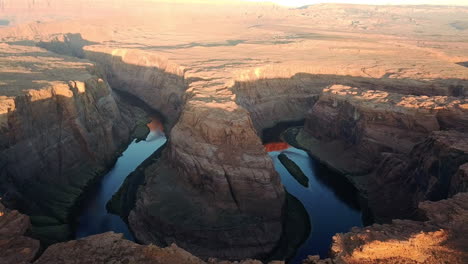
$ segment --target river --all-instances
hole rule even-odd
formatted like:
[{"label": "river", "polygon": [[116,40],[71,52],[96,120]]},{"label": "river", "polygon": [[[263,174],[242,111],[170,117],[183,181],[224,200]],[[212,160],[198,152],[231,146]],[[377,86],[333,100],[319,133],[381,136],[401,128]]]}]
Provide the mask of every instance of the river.
[{"label": "river", "polygon": [[111,198],[118,190],[125,180],[128,175],[132,172],[146,159],[163,145],[167,140],[164,133],[162,124],[157,118],[153,118],[151,123],[148,124],[150,132],[145,140],[141,141],[134,140],[127,148],[118,159],[112,169],[104,176],[99,184],[88,196],[85,200],[83,205],[75,235],[76,239],[96,234],[112,231],[118,233],[123,233],[125,238],[133,241],[134,239],[125,222],[118,216],[107,212],[106,205]]},{"label": "river", "polygon": [[[333,236],[337,233],[349,231],[351,227],[363,225],[362,216],[359,206],[357,191],[346,181],[341,176],[336,174],[325,168],[311,158],[306,152],[290,146],[283,142],[265,144],[266,148],[273,160],[275,167],[281,178],[281,180],[287,191],[301,202],[305,208],[307,212],[311,226],[311,231],[307,238],[297,250],[293,258],[288,263],[300,263],[310,255],[319,255],[323,258],[328,256],[329,251]],[[304,187],[292,176],[278,159],[278,154],[284,153],[300,167],[309,180],[308,187]]]},{"label": "river", "polygon": [[[311,226],[311,230],[307,238],[297,250],[294,256],[288,263],[298,264],[309,255],[319,255],[327,258],[332,238],[336,233],[347,232],[352,226],[362,226],[362,218],[356,190],[340,176],[324,168],[310,157],[306,152],[293,147],[284,142],[266,144],[265,147],[272,158],[276,169],[280,176],[281,180],[287,191],[301,202],[306,210]],[[119,216],[108,213],[105,206],[123,183],[128,175],[132,172],[147,158],[162,146],[167,141],[162,126],[158,119],[154,119],[148,125],[150,132],[145,141],[138,142],[134,140],[120,156],[112,169],[103,177],[98,185],[88,196],[84,202],[75,234],[76,238],[112,231],[118,233],[123,233],[125,238],[130,240],[134,239],[126,224]],[[304,187],[292,176],[278,159],[278,154],[285,154],[300,167],[309,180],[308,187]]]}]

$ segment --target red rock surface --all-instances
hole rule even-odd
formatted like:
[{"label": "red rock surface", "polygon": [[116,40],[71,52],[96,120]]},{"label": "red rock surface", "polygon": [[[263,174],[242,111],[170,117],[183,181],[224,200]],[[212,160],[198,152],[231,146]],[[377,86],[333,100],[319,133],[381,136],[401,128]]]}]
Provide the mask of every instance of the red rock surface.
[{"label": "red rock surface", "polygon": [[[50,8],[32,8],[27,17],[18,9],[24,1],[5,11],[15,17],[17,26],[0,29],[0,39],[20,45],[41,40],[44,48],[76,56],[81,54],[99,65],[95,71],[116,88],[131,93],[168,117],[168,146],[160,161],[146,169],[146,185],[139,190],[136,207],[128,220],[140,241],[167,244],[174,242],[202,256],[218,256],[232,259],[265,254],[273,248],[281,232],[281,216],[284,194],[270,158],[261,144],[261,130],[282,121],[306,119],[308,133],[302,133],[302,139],[310,141],[308,147],[314,146],[318,158],[341,171],[356,175],[368,174],[387,156],[383,151],[405,156],[435,130],[455,130],[466,134],[467,68],[461,65],[468,60],[467,36],[459,21],[465,19],[468,9],[445,7],[392,7],[343,5],[321,5],[300,9],[291,9],[268,5],[155,4],[147,1],[120,2],[106,10],[104,1],[91,5],[85,1],[66,1],[60,9],[58,0],[50,2]],[[65,33],[81,34],[86,43],[83,52],[80,45],[71,45],[75,37],[63,37]],[[353,181],[365,190],[368,178],[360,177]],[[1,108],[5,113],[13,103],[10,97]],[[59,21],[53,16],[59,9],[64,18]],[[417,186],[425,194],[426,186]],[[26,25],[21,21],[36,21]]]},{"label": "red rock surface", "polygon": [[[164,264],[168,263],[187,264],[235,264],[228,261],[223,261],[211,259],[206,262],[192,255],[188,252],[178,247],[174,244],[166,248],[162,248],[152,245],[145,246],[136,244],[128,240],[122,239],[122,235],[109,232],[102,234],[92,236],[82,239],[54,245],[48,248],[43,254],[34,264],[70,264],[74,263],[78,264],[93,263],[124,263],[147,264]],[[256,260],[244,260],[234,263],[241,264],[261,264],[261,262]],[[269,264],[280,264],[283,262],[272,262]]]},{"label": "red rock surface", "polygon": [[0,202],[0,263],[5,263],[26,264],[31,262],[35,258],[39,251],[40,247],[39,241],[33,239],[23,235],[31,228],[31,224],[28,216],[21,214],[15,210],[10,210],[6,208]]}]

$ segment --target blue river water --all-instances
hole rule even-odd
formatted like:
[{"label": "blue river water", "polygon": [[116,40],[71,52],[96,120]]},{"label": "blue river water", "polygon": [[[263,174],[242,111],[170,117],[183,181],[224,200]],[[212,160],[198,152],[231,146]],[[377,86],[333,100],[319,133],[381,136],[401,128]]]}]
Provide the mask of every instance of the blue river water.
[{"label": "blue river water", "polygon": [[[311,231],[304,243],[298,248],[294,257],[287,263],[298,264],[309,255],[319,255],[327,258],[333,235],[337,233],[349,231],[352,226],[363,226],[360,208],[357,203],[355,190],[351,190],[348,185],[340,179],[332,179],[337,176],[327,170],[323,170],[306,152],[290,146],[286,143],[282,142],[265,145],[272,158],[276,169],[286,190],[300,201],[306,209],[311,226]],[[108,213],[105,206],[123,183],[128,175],[132,172],[147,158],[157,150],[167,141],[161,124],[156,118],[148,125],[150,132],[146,139],[137,143],[135,139],[127,148],[111,170],[104,176],[99,184],[84,202],[77,227],[75,237],[79,238],[111,231],[124,234],[124,237],[130,240],[134,239],[126,224],[119,216]],[[298,165],[309,179],[309,186],[304,188],[287,170],[278,159],[278,154],[285,154]]]},{"label": "blue river water", "polygon": [[[295,256],[287,263],[300,263],[310,255],[319,255],[323,258],[328,256],[329,251],[333,236],[337,233],[348,232],[352,226],[363,226],[361,211],[357,205],[348,201],[347,197],[343,197],[344,191],[346,196],[354,198],[355,193],[339,181],[335,181],[332,185],[327,177],[336,177],[328,170],[319,169],[319,164],[309,157],[306,152],[289,146],[283,150],[269,152],[274,162],[275,168],[279,174],[282,182],[288,192],[299,200],[304,206],[308,214],[311,226],[311,231],[306,241],[298,249]],[[309,179],[309,186],[305,187],[298,182],[287,170],[278,159],[278,155],[282,153],[285,154],[298,165]]]},{"label": "blue river water", "polygon": [[145,140],[138,142],[135,139],[127,148],[118,159],[113,168],[104,176],[94,192],[88,195],[88,199],[85,200],[76,231],[75,237],[79,238],[111,231],[118,233],[123,233],[125,237],[130,240],[134,239],[125,222],[119,216],[108,213],[106,209],[106,204],[118,190],[125,180],[128,175],[132,172],[146,159],[162,146],[167,141],[162,126],[158,119],[154,119],[148,125],[150,132]]}]

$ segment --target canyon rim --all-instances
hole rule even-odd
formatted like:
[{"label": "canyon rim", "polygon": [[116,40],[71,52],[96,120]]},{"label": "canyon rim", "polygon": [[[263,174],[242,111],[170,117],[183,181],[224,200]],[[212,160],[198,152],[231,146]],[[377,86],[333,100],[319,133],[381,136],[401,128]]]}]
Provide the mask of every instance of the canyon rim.
[{"label": "canyon rim", "polygon": [[[468,263],[468,6],[380,6],[344,4],[321,4],[292,8],[267,3],[188,1],[35,0],[0,0],[0,263],[402,263]],[[114,232],[115,221],[101,220],[98,234],[78,239],[75,234],[90,200],[100,198],[100,188],[106,191],[107,206],[102,203],[98,213],[118,215],[131,235],[123,236]],[[110,187],[106,176],[125,168],[124,156],[134,161],[121,186]],[[143,148],[147,142],[152,147],[146,156],[134,159],[130,147]],[[324,221],[334,228],[318,241],[311,239],[324,231]],[[156,130],[164,141],[156,146],[150,144]],[[274,152],[281,156],[283,163],[276,162]],[[300,192],[316,196],[299,196]]]}]

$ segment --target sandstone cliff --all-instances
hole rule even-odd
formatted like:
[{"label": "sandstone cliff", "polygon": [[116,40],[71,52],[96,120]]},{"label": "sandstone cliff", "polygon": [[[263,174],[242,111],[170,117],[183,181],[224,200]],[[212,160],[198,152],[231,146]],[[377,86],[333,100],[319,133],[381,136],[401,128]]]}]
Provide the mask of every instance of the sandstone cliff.
[{"label": "sandstone cliff", "polygon": [[42,49],[24,46],[10,46],[2,43],[4,49],[12,53],[10,58],[2,57],[0,63],[2,70],[2,95],[0,99],[0,169],[0,189],[5,202],[31,215],[34,227],[33,232],[46,241],[51,242],[68,238],[69,234],[69,218],[84,189],[113,163],[122,145],[128,141],[134,122],[132,110],[120,108],[108,84],[96,75],[94,67],[90,62],[52,54]]},{"label": "sandstone cliff", "polygon": [[24,236],[27,231],[29,231],[31,224],[28,216],[21,214],[15,210],[9,210],[0,203],[0,263],[28,264],[35,258],[39,251],[40,245],[39,241],[33,239],[28,237]]},{"label": "sandstone cliff", "polygon": [[95,46],[91,46],[82,51],[85,57],[97,63],[106,77],[112,88],[126,92],[135,96],[144,102],[151,108],[160,112],[165,119],[167,132],[175,124],[182,110],[185,101],[184,97],[187,86],[184,79],[184,68],[159,55],[135,49],[110,49],[105,47]]},{"label": "sandstone cliff", "polygon": [[387,155],[373,174],[369,178],[369,203],[375,214],[384,219],[391,219],[397,216],[408,216],[414,214],[414,210],[420,201],[431,200],[435,201],[446,198],[459,192],[465,191],[467,181],[463,174],[463,167],[468,161],[468,134],[455,131],[437,131],[432,133],[422,142],[416,145],[408,155]]},{"label": "sandstone cliff", "polygon": [[[403,153],[409,153],[413,147],[432,131],[451,129],[466,131],[466,127],[468,116],[467,100],[463,98],[440,96],[424,96],[404,95],[383,90],[371,90],[363,88],[335,85],[323,90],[320,100],[311,108],[307,115],[306,120],[305,132],[322,142],[322,150],[317,145],[313,154],[330,156],[323,159],[344,173],[361,174],[367,170],[372,169],[376,162],[381,160],[380,153],[386,152]],[[329,154],[325,153],[333,146],[341,146],[340,149],[331,150]],[[334,158],[332,153],[338,153],[345,149],[347,153],[338,154]],[[360,168],[354,164],[363,164]]]},{"label": "sandstone cliff", "polygon": [[468,193],[461,193],[450,199],[434,202],[424,202],[419,205],[420,210],[427,217],[427,221],[394,220],[391,224],[375,225],[363,228],[355,228],[349,233],[336,235],[333,239],[333,244],[331,249],[332,259],[322,260],[312,257],[304,261],[305,264],[325,264],[329,263],[366,264],[383,263],[387,264],[406,263],[416,264],[449,263],[460,264],[468,262],[468,240],[466,236],[468,229],[466,223],[468,215]]},{"label": "sandstone cliff", "polygon": [[[40,242],[25,235],[30,232],[31,224],[28,216],[21,214],[15,210],[6,209],[0,202],[0,263],[11,264],[27,264],[31,263],[40,264],[77,263],[136,263],[134,264],[157,263],[206,264],[235,264],[228,261],[219,260],[211,258],[206,262],[189,253],[173,244],[170,247],[162,248],[152,245],[146,246],[137,244],[122,238],[122,234],[117,234],[110,232],[93,236],[78,240],[55,244],[49,247],[41,254],[39,254]],[[248,259],[234,263],[241,264],[261,264],[261,261]],[[280,264],[284,262],[270,262],[270,264]]]},{"label": "sandstone cliff", "polygon": [[[206,262],[192,255],[174,244],[166,248],[162,248],[152,245],[145,246],[136,244],[130,241],[122,239],[122,235],[111,232],[93,236],[82,239],[54,245],[48,248],[43,254],[34,264],[52,264],[81,263],[124,263],[147,264],[164,263],[197,264],[261,264],[262,262],[250,259],[237,262],[233,262],[211,259]],[[284,262],[270,262],[270,264],[281,264]]]},{"label": "sandstone cliff", "polygon": [[[122,10],[103,16],[102,7],[87,6],[82,13],[60,21],[47,22],[52,11],[15,15],[21,19],[40,20],[30,24],[0,30],[2,40],[27,44],[40,39],[42,47],[71,55],[87,57],[98,64],[97,69],[114,88],[133,94],[167,117],[169,142],[160,160],[145,169],[146,183],[138,192],[136,205],[128,221],[140,241],[167,244],[177,241],[183,247],[204,257],[214,254],[231,258],[264,254],[271,250],[281,233],[281,215],[284,203],[284,193],[268,156],[261,146],[261,130],[282,121],[305,119],[308,133],[300,133],[316,157],[352,177],[353,181],[363,190],[368,190],[369,175],[390,152],[402,169],[410,152],[436,130],[456,130],[466,133],[466,103],[457,101],[468,95],[467,69],[463,66],[468,59],[466,32],[459,29],[468,10],[445,7],[368,7],[349,5],[325,5],[311,8],[291,9],[275,7],[265,8],[241,8],[188,5],[137,5],[126,3]],[[428,186],[437,186],[433,179],[443,179],[430,172],[430,177],[418,182],[417,200],[427,197]],[[456,171],[449,192],[464,190],[464,167],[453,168],[449,172]],[[82,34],[86,43],[72,36],[59,36],[69,32]],[[68,1],[61,10],[61,16],[75,4]],[[3,109],[11,108],[15,100],[7,97]],[[354,87],[334,89],[336,84]],[[31,73],[46,71],[48,67],[42,67]],[[185,219],[193,214],[195,220]]]}]

